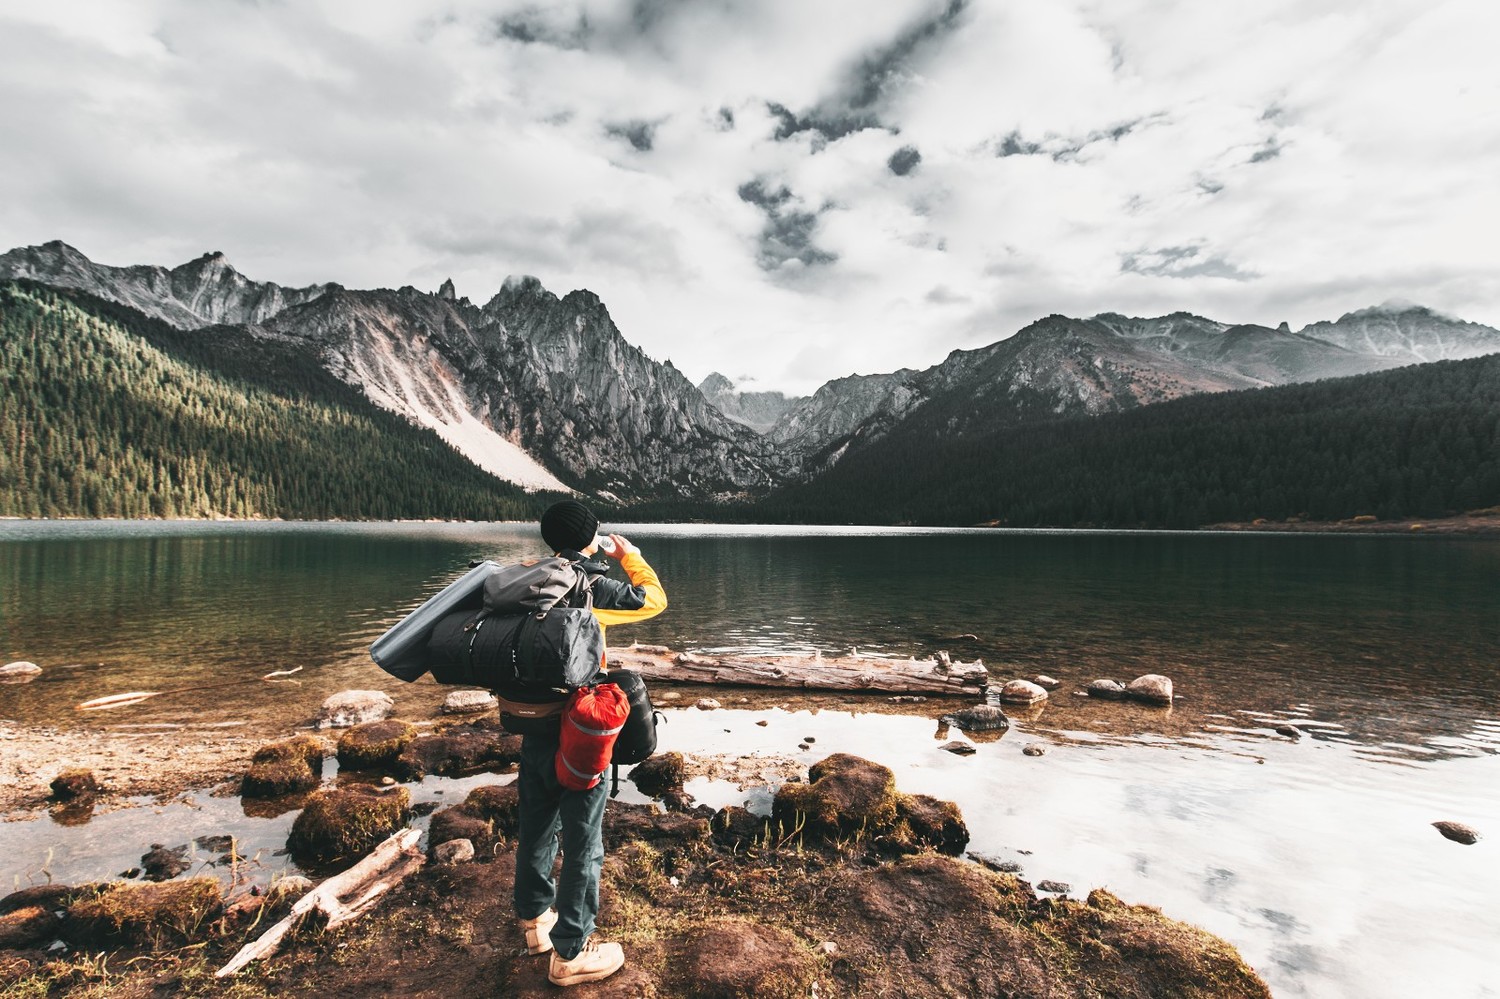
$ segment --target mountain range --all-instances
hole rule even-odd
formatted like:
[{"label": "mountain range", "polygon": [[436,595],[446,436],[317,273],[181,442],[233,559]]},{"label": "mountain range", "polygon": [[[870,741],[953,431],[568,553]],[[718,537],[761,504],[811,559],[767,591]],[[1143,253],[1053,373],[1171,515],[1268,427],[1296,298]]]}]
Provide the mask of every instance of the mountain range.
[{"label": "mountain range", "polygon": [[670,363],[653,360],[627,341],[596,294],[581,289],[559,297],[530,277],[510,277],[483,306],[456,296],[451,281],[430,293],[413,288],[352,290],[333,283],[294,288],[248,279],[215,252],[174,268],[102,265],[57,241],[0,254],[0,279],[24,279],[93,295],[161,321],[228,356],[305,358],[383,408],[435,433],[481,469],[525,488],[578,491],[615,506],[672,499],[717,502],[746,500],[825,473],[845,458],[893,434],[959,439],[1071,417],[1111,414],[1193,395],[1291,384],[1500,352],[1500,331],[1408,305],[1376,306],[1302,328],[1231,325],[1182,312],[1155,318],[1049,316],[985,347],[955,351],[934,367],[834,379],[805,399],[737,389],[717,372],[696,387]]}]

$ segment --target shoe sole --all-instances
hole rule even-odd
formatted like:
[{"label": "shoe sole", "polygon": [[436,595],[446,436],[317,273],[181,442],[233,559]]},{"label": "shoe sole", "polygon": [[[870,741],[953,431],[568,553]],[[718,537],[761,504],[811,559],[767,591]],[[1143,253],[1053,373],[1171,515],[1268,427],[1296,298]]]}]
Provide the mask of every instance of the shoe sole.
[{"label": "shoe sole", "polygon": [[623,968],[624,962],[605,971],[582,972],[561,977],[555,977],[549,972],[548,980],[553,984],[564,987],[596,981],[609,977]]}]

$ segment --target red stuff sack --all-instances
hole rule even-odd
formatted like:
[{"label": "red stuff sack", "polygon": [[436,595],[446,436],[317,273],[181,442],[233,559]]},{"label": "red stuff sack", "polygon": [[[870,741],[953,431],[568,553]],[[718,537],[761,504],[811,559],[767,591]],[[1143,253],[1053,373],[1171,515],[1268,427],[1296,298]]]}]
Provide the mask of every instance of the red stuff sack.
[{"label": "red stuff sack", "polygon": [[610,765],[615,742],[630,713],[629,699],[618,685],[611,683],[604,683],[593,687],[579,687],[569,698],[563,713],[558,751],[555,757],[555,773],[560,784],[567,790],[584,791],[596,786]]}]

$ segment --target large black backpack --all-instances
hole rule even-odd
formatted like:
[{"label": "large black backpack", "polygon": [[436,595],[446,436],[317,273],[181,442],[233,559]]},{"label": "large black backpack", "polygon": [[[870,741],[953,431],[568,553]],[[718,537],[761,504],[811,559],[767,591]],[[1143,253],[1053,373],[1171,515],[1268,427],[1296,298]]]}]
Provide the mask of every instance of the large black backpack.
[{"label": "large black backpack", "polygon": [[[509,702],[543,706],[560,704],[572,689],[592,683],[605,657],[603,632],[592,612],[592,576],[579,564],[557,556],[495,569],[484,581],[482,609],[451,612],[437,621],[427,642],[427,662],[437,682],[487,687]],[[513,731],[530,732],[555,728],[555,720],[536,726],[510,718],[502,711],[502,724]]]}]

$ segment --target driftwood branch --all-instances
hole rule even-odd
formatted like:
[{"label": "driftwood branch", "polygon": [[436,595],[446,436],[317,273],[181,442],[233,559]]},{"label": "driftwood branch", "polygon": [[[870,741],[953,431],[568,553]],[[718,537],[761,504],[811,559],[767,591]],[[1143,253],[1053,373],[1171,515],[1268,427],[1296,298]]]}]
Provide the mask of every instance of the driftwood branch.
[{"label": "driftwood branch", "polygon": [[276,952],[285,938],[302,919],[315,911],[324,914],[328,929],[346,923],[369,909],[379,897],[423,865],[424,857],[414,849],[421,835],[417,829],[404,829],[384,841],[354,867],[321,883],[296,902],[289,914],[254,941],[244,946],[215,976],[221,978],[235,974],[253,961],[270,956]]},{"label": "driftwood branch", "polygon": [[793,688],[807,690],[929,694],[941,696],[982,696],[989,676],[982,662],[953,663],[944,652],[929,660],[892,660],[854,654],[842,657],[725,655],[719,656],[675,652],[663,646],[638,645],[609,651],[610,665],[636,670],[648,679],[697,684]]}]

